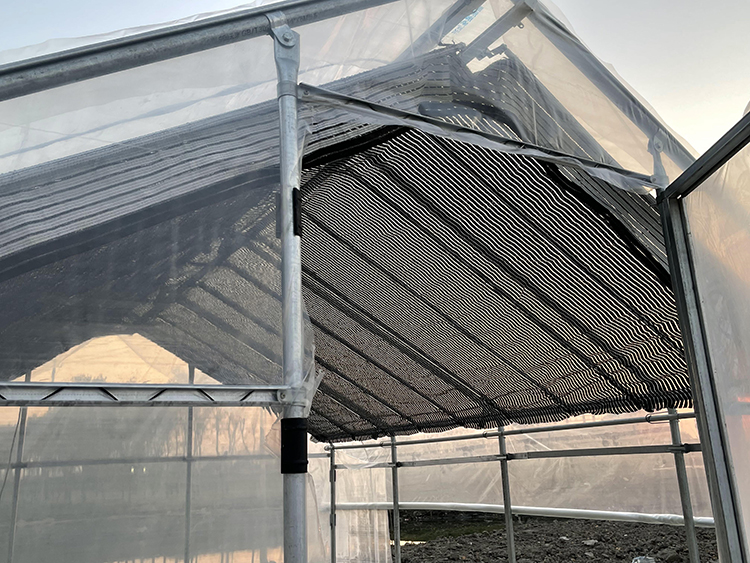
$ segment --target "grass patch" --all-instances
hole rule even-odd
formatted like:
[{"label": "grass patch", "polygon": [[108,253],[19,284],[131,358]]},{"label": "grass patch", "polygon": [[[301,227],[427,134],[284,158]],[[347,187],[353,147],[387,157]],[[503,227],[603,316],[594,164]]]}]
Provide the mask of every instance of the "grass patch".
[{"label": "grass patch", "polygon": [[493,530],[504,529],[503,515],[479,513],[424,511],[401,511],[401,541],[429,541],[441,538],[449,538]]}]

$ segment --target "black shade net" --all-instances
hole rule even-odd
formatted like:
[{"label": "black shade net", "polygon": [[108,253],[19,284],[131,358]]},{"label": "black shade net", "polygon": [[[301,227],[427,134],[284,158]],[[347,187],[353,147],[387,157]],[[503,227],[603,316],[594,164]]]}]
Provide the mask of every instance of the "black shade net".
[{"label": "black shade net", "polygon": [[[614,413],[690,405],[690,393],[659,220],[652,198],[621,191],[576,169],[472,145],[402,127],[363,124],[340,109],[302,108],[310,126],[303,172],[303,290],[315,343],[315,359],[324,376],[312,405],[309,430],[318,440],[347,440],[401,433],[558,420],[582,413]],[[16,379],[73,347],[100,336],[139,333],[222,383],[281,383],[280,248],[275,229],[278,158],[275,101],[3,176],[0,194],[0,378]],[[339,82],[336,89],[468,126],[612,164],[612,160],[511,54],[476,74],[466,73],[457,47],[428,54],[420,67],[398,65]]]},{"label": "black shade net", "polygon": [[[368,149],[340,158],[333,155],[309,158],[303,178],[303,277],[307,307],[315,329],[317,362],[327,372],[313,406],[325,430],[320,439],[341,439],[464,426],[481,427],[555,420],[587,412],[622,412],[687,405],[690,397],[673,297],[660,258],[648,252],[658,233],[633,234],[602,202],[617,192],[600,182],[579,183],[581,174],[522,156],[506,154],[406,129],[392,129]],[[658,217],[646,196],[618,193],[649,227],[658,231]]]}]

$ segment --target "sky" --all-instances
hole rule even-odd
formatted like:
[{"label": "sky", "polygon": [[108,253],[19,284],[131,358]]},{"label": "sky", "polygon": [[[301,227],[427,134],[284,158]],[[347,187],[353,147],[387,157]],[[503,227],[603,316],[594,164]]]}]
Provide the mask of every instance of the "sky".
[{"label": "sky", "polygon": [[685,139],[700,153],[704,152],[741,118],[750,100],[750,0],[554,0],[578,35],[601,60],[613,64],[618,73],[654,108],[668,125]]},{"label": "sky", "polygon": [[[554,0],[556,4],[582,39],[600,59],[613,65],[619,74],[655,109],[668,125],[701,153],[707,149],[741,117],[750,99],[750,0]],[[38,43],[55,38],[84,36],[181,18],[200,13],[231,8],[241,3],[236,0],[62,0],[1,0],[0,5],[0,51]]]}]

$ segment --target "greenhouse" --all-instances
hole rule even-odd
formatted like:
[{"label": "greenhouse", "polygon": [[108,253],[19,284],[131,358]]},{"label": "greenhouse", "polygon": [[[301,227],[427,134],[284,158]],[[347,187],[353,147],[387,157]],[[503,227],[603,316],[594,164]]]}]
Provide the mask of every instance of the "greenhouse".
[{"label": "greenhouse", "polygon": [[680,525],[691,563],[700,561],[695,528],[713,527],[721,562],[750,562],[750,320],[750,117],[746,116],[699,159],[641,98],[590,52],[553,10],[536,0],[287,0],[163,25],[0,53],[0,460],[0,553],[8,563],[65,562],[401,563],[399,510],[473,511],[504,514],[507,560],[516,562],[513,514]]}]

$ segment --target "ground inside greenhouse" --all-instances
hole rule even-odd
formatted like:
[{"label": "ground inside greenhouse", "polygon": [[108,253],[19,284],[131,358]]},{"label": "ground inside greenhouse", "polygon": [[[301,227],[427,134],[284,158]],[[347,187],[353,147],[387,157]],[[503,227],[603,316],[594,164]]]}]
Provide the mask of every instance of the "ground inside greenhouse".
[{"label": "ground inside greenhouse", "polygon": [[[611,562],[631,563],[635,557],[649,556],[659,563],[688,563],[688,551],[686,546],[684,528],[664,525],[527,517],[514,517],[514,534],[518,563]],[[402,563],[495,563],[507,561],[506,537],[502,515],[475,513],[443,512],[401,512],[401,542],[421,542],[402,545]],[[710,563],[718,560],[714,529],[699,528],[697,532],[702,563]]]}]

